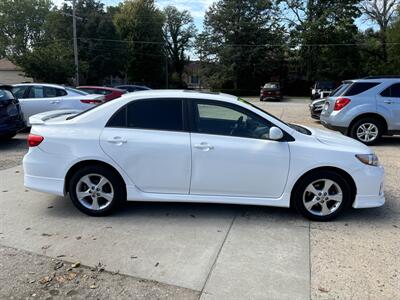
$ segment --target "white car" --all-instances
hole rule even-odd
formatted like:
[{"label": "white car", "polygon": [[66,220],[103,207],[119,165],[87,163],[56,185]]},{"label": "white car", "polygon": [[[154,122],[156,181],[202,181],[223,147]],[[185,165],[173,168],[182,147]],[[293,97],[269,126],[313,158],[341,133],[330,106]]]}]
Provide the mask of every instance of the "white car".
[{"label": "white car", "polygon": [[30,148],[23,161],[25,174],[24,181],[27,188],[62,196],[69,194],[72,201],[77,208],[88,215],[97,216],[110,214],[125,201],[150,201],[218,203],[295,207],[306,217],[313,220],[324,221],[334,218],[350,206],[357,208],[377,207],[383,205],[385,200],[383,190],[384,170],[374,153],[366,146],[354,140],[336,133],[286,123],[237,97],[221,94],[163,90],[155,90],[128,94],[79,114],[72,111],[48,112],[31,117],[32,129],[28,141]]},{"label": "white car", "polygon": [[101,103],[104,101],[104,96],[100,95],[89,94],[75,89],[58,85],[48,84],[41,84],[29,83],[27,84],[19,84],[13,85],[13,93],[18,99],[25,118],[29,126],[29,117],[42,112],[64,109],[68,109],[85,110]]}]

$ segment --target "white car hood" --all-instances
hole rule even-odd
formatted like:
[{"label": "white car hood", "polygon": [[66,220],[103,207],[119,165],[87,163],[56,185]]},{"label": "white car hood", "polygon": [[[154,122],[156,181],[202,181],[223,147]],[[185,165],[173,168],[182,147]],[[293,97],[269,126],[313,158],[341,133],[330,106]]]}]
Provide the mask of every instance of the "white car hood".
[{"label": "white car hood", "polygon": [[356,140],[339,133],[332,131],[326,130],[310,127],[305,127],[312,132],[312,136],[318,141],[323,144],[327,145],[333,148],[334,147],[339,149],[337,150],[347,150],[355,153],[362,154],[372,154],[373,152],[369,147]]}]

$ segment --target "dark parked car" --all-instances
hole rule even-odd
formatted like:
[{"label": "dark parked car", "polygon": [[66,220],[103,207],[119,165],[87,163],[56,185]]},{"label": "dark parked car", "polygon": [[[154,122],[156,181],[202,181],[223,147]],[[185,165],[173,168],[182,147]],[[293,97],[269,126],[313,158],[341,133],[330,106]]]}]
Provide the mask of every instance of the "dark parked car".
[{"label": "dark parked car", "polygon": [[335,88],[335,84],[333,82],[327,81],[318,81],[312,86],[311,91],[311,100],[319,99],[327,97]]},{"label": "dark parked car", "polygon": [[131,92],[142,91],[146,90],[150,90],[150,88],[145,86],[137,85],[117,85],[119,86],[114,86],[114,88],[121,89],[121,90],[125,90],[130,93]]},{"label": "dark parked car", "polygon": [[309,106],[311,115],[312,118],[315,119],[319,120],[320,118],[321,113],[323,109],[324,103],[325,105],[326,99],[324,98],[322,99],[317,99],[312,102]]},{"label": "dark parked car", "polygon": [[266,83],[262,88],[261,86],[260,97],[260,101],[273,100],[282,100],[282,97],[280,85],[278,82],[269,82],[271,83]]},{"label": "dark parked car", "polygon": [[120,97],[125,93],[126,93],[126,90],[119,89],[115,88],[96,86],[78,86],[77,89],[85,92],[91,94],[95,94],[104,95],[105,99],[105,101],[109,101]]},{"label": "dark parked car", "polygon": [[20,107],[19,102],[12,92],[12,86],[6,85],[0,85],[0,139],[4,140],[9,139],[13,137],[26,126],[22,112]]}]

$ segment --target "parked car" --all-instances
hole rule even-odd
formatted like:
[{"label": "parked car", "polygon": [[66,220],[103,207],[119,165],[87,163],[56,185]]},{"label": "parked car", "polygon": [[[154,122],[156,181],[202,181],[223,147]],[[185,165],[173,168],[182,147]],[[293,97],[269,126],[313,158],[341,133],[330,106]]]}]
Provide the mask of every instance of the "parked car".
[{"label": "parked car", "polygon": [[313,101],[312,102],[309,106],[310,111],[311,115],[312,118],[318,120],[320,119],[320,115],[326,100],[325,98],[321,99],[317,99]]},{"label": "parked car", "polygon": [[20,131],[26,127],[22,111],[20,107],[19,102],[12,92],[12,86],[8,85],[0,85],[0,140],[7,140],[12,138]]},{"label": "parked car", "polygon": [[280,85],[278,82],[269,82],[271,83],[266,83],[262,88],[261,86],[260,97],[260,101],[275,100],[281,101],[282,99],[282,95]]},{"label": "parked car", "polygon": [[23,112],[26,120],[29,126],[29,117],[38,113],[55,110],[68,109],[85,110],[101,103],[104,102],[104,96],[100,95],[90,94],[68,87],[64,87],[59,85],[47,84],[38,84],[30,83],[28,84],[17,84],[13,86],[13,92],[19,100]]},{"label": "parked car", "polygon": [[84,213],[94,216],[107,215],[114,211],[125,201],[151,201],[217,203],[295,207],[305,216],[313,220],[326,221],[339,215],[350,206],[357,208],[381,206],[385,201],[383,189],[384,171],[375,154],[366,146],[352,139],[336,133],[286,123],[264,111],[237,97],[223,94],[167,90],[156,90],[130,94],[78,114],[71,112],[48,112],[31,117],[32,129],[28,140],[30,150],[23,159],[25,187],[62,196],[68,193],[75,206]]},{"label": "parked car", "polygon": [[362,79],[345,81],[341,89],[333,96],[328,98],[321,114],[321,123],[326,127],[343,133],[368,145],[374,144],[384,135],[400,134],[400,78],[373,77]]},{"label": "parked car", "polygon": [[126,93],[126,91],[121,89],[107,87],[95,86],[80,86],[76,89],[86,92],[90,94],[95,94],[104,95],[105,99],[105,101],[109,101],[120,97],[124,94]]},{"label": "parked car", "polygon": [[327,81],[318,81],[312,86],[311,91],[311,100],[319,99],[327,97],[335,88],[335,84],[333,82]]},{"label": "parked car", "polygon": [[149,87],[140,85],[118,85],[113,88],[115,88],[119,89],[124,90],[130,93],[133,92],[149,90],[152,90]]}]

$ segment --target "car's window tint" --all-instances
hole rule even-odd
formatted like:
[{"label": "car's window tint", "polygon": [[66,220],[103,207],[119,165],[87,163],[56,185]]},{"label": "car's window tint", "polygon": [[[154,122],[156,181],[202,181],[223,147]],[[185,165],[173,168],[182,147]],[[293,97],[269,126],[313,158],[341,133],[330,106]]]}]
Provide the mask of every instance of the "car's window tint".
[{"label": "car's window tint", "polygon": [[45,98],[51,98],[59,96],[57,94],[57,89],[53,87],[44,87],[43,89],[43,93]]},{"label": "car's window tint", "polygon": [[350,84],[349,83],[345,83],[341,85],[333,91],[331,93],[329,96],[333,97],[338,96],[340,96],[343,91],[344,93],[344,90],[348,88]]},{"label": "car's window tint", "polygon": [[400,98],[400,83],[396,83],[398,84],[394,84],[383,91],[381,94],[382,97],[391,97]]},{"label": "car's window tint", "polygon": [[360,94],[380,84],[379,82],[354,82],[343,94],[343,96],[352,96]]},{"label": "car's window tint", "polygon": [[200,101],[195,101],[193,109],[193,131],[200,133],[221,135],[251,138],[268,139],[269,130],[272,124],[253,113],[238,106],[221,103],[216,103]]},{"label": "car's window tint", "polygon": [[57,88],[56,91],[58,97],[67,95],[67,92],[65,90]]},{"label": "car's window tint", "polygon": [[10,100],[14,99],[14,97],[12,93],[10,91],[6,90],[0,90],[0,101]]},{"label": "car's window tint", "polygon": [[127,126],[131,128],[162,130],[183,131],[183,116],[182,101],[177,99],[155,99],[153,100],[145,100],[133,101],[127,105]]},{"label": "car's window tint", "polygon": [[44,98],[43,86],[32,86],[29,91],[27,98]]},{"label": "car's window tint", "polygon": [[125,106],[114,114],[110,119],[107,124],[106,127],[126,127],[127,125],[127,107]]},{"label": "car's window tint", "polygon": [[20,99],[24,98],[25,91],[26,91],[29,86],[15,86],[17,87],[13,87],[12,92],[14,93],[15,97],[16,97]]}]

